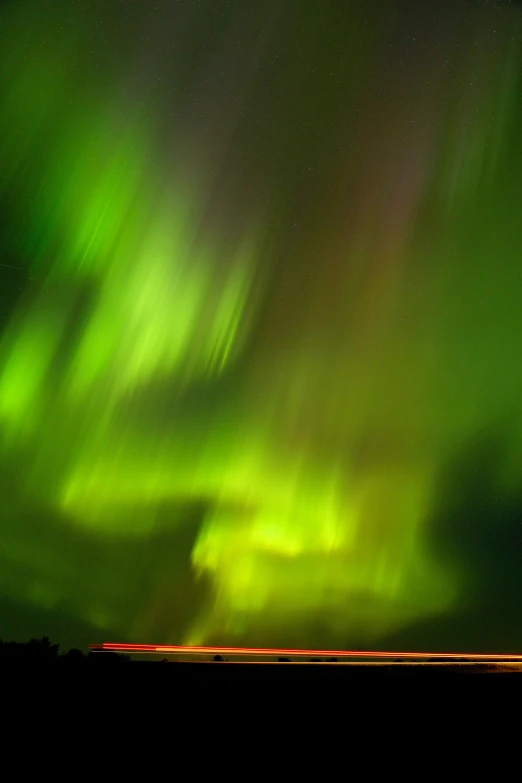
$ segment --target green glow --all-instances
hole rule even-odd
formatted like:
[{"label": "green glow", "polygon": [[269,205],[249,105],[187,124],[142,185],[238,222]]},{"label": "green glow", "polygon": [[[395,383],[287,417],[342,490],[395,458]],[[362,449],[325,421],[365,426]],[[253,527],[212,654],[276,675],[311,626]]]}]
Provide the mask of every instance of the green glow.
[{"label": "green glow", "polygon": [[[431,546],[430,527],[444,491],[441,478],[459,445],[517,404],[522,382],[505,335],[520,335],[518,299],[505,293],[519,289],[519,193],[506,185],[516,117],[519,16],[499,12],[499,48],[488,45],[481,60],[472,49],[472,33],[461,36],[472,87],[462,95],[441,70],[429,81],[431,64],[419,53],[419,75],[406,90],[398,78],[390,87],[378,62],[358,92],[350,70],[369,69],[369,38],[343,52],[347,83],[329,108],[309,112],[327,136],[309,132],[304,98],[286,108],[300,126],[303,163],[295,174],[295,126],[258,108],[267,167],[259,174],[257,137],[240,111],[214,109],[215,95],[256,94],[255,66],[244,66],[245,86],[200,88],[201,111],[179,97],[167,111],[167,92],[149,92],[130,75],[97,72],[83,91],[80,75],[91,72],[93,53],[77,32],[62,36],[55,21],[36,12],[31,21],[15,8],[1,13],[12,36],[1,86],[0,155],[8,161],[0,195],[12,205],[13,241],[31,279],[0,334],[0,419],[3,465],[19,458],[23,463],[20,494],[6,503],[6,525],[20,528],[10,547],[13,562],[27,558],[38,578],[29,584],[19,575],[2,590],[49,610],[71,593],[73,614],[82,620],[140,641],[203,643],[278,642],[324,632],[339,640],[377,640],[416,621],[452,612],[462,598],[462,573]],[[75,541],[96,542],[88,567],[69,561],[54,565],[52,546],[28,548],[21,519],[38,505]],[[189,527],[195,535],[184,562],[158,548],[147,567],[155,576],[138,581],[138,564],[120,553],[137,541],[145,548],[159,535]],[[206,585],[207,597],[194,605],[188,622],[168,621],[169,606],[197,584]],[[273,103],[302,60],[292,49]],[[437,63],[460,57],[448,35],[436,52]],[[173,94],[186,78],[181,68],[167,77]],[[372,92],[372,78],[382,80],[386,101]],[[370,19],[378,40],[387,40],[377,16]],[[328,159],[317,182],[308,173],[323,160]],[[522,451],[522,440],[514,427],[512,449]]]}]

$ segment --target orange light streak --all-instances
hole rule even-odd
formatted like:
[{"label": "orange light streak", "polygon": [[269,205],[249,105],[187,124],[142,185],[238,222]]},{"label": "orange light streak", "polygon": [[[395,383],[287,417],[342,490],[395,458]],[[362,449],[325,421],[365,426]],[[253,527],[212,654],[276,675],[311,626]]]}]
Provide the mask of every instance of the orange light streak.
[{"label": "orange light streak", "polygon": [[105,642],[101,645],[89,644],[90,649],[115,652],[188,655],[219,655],[274,656],[308,657],[362,658],[415,660],[430,658],[453,660],[466,659],[476,661],[488,661],[499,660],[522,661],[522,654],[484,653],[426,652],[339,650],[325,650],[303,649],[234,647],[136,644]]}]

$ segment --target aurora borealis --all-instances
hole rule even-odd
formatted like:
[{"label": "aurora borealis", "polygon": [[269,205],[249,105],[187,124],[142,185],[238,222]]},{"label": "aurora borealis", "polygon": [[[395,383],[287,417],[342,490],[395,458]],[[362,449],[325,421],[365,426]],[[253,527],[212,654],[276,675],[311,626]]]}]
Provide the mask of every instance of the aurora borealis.
[{"label": "aurora borealis", "polygon": [[522,644],[522,372],[519,365],[522,325],[522,6],[476,0],[370,0],[207,2],[160,0],[23,0],[0,4],[0,603],[10,634],[36,634],[25,617],[49,635],[154,643],[321,647],[393,643],[478,646],[480,651]]}]

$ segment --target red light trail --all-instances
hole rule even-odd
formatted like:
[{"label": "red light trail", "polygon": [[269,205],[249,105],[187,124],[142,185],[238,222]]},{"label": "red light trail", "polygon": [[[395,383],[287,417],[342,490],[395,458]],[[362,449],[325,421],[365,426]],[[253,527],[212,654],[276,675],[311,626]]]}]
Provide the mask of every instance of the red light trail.
[{"label": "red light trail", "polygon": [[338,650],[298,649],[274,648],[164,645],[116,643],[105,642],[101,645],[89,644],[91,650],[109,652],[189,655],[226,655],[255,657],[276,656],[331,658],[355,659],[400,660],[438,659],[443,660],[494,661],[522,661],[522,654],[429,652],[414,652]]}]

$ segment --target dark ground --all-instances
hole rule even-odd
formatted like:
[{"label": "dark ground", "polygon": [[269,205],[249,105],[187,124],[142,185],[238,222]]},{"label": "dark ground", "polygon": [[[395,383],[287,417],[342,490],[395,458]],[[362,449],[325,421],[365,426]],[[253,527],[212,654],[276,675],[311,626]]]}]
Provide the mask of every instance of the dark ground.
[{"label": "dark ground", "polygon": [[314,663],[305,664],[279,663],[262,664],[240,663],[172,663],[168,668],[155,666],[151,662],[137,662],[132,666],[49,666],[37,665],[23,667],[16,664],[4,666],[4,695],[12,703],[31,708],[37,705],[58,705],[66,709],[80,706],[86,708],[115,709],[168,703],[183,694],[192,695],[214,693],[222,697],[231,693],[280,695],[288,689],[326,694],[336,697],[340,693],[352,692],[360,683],[365,690],[371,689],[373,682],[389,679],[410,680],[415,690],[430,681],[438,682],[454,675],[494,673],[521,673],[522,669],[470,664],[368,664],[329,665]]}]

